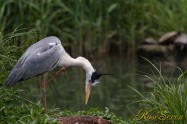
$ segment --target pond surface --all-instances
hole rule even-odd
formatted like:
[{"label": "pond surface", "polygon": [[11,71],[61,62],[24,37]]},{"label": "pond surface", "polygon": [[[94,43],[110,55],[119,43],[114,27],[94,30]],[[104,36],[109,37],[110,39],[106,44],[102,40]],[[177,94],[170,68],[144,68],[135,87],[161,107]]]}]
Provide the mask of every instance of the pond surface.
[{"label": "pond surface", "polygon": [[[153,84],[151,80],[143,75],[147,75],[152,77],[156,79],[157,77],[156,70],[151,64],[147,62],[146,63],[139,62],[135,59],[122,59],[122,57],[117,58],[108,58],[102,59],[92,62],[94,67],[96,68],[100,65],[100,71],[102,72],[113,73],[117,75],[111,76],[104,76],[100,78],[100,83],[92,88],[91,95],[89,100],[88,105],[85,105],[85,87],[84,82],[85,72],[81,68],[75,67],[67,69],[66,78],[62,73],[55,79],[57,80],[47,85],[47,104],[48,108],[59,108],[63,110],[71,110],[73,111],[86,110],[90,108],[98,108],[101,110],[105,110],[105,106],[112,112],[119,116],[123,117],[135,115],[137,111],[141,109],[137,104],[131,104],[141,97],[132,89],[130,87],[134,88],[140,92],[144,93],[152,91]],[[22,84],[24,88],[30,90],[31,94],[32,100],[38,102],[42,98],[41,94],[40,83],[40,78],[35,78]],[[161,65],[166,76],[170,79],[175,79],[175,78],[179,71],[173,66],[171,66],[166,63]],[[160,66],[160,62],[156,60],[156,65]],[[27,85],[30,84],[30,86]]]}]

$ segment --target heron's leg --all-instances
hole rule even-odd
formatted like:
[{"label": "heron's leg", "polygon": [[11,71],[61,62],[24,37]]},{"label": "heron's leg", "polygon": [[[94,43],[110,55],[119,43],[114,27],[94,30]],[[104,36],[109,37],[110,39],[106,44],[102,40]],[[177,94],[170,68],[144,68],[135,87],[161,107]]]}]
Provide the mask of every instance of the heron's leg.
[{"label": "heron's leg", "polygon": [[66,77],[66,72],[65,74],[66,69],[67,68],[63,67],[53,76],[54,78],[58,75],[63,71],[64,76]]},{"label": "heron's leg", "polygon": [[46,105],[46,84],[47,74],[45,72],[42,76],[41,87],[42,85],[42,90],[43,100],[44,106],[44,110],[46,113],[46,108],[47,110]]},{"label": "heron's leg", "polygon": [[[66,77],[66,72],[65,74],[66,69],[67,68],[63,67],[54,75],[53,74],[53,78],[54,78],[58,75],[63,71],[64,76]],[[52,79],[51,77],[48,82],[49,84],[52,80]]]}]

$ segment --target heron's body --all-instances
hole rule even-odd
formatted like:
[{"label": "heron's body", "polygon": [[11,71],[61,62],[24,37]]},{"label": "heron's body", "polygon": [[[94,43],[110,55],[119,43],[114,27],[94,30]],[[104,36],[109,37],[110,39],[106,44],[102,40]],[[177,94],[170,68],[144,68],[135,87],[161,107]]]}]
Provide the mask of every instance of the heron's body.
[{"label": "heron's body", "polygon": [[[18,82],[37,76],[44,73],[52,70],[57,66],[67,66],[65,67],[74,66],[81,66],[86,69],[85,70],[89,72],[89,70],[91,75],[93,71],[94,73],[94,70],[90,63],[86,59],[82,57],[77,57],[83,59],[75,59],[69,56],[70,55],[66,52],[61,44],[61,42],[57,37],[51,36],[50,36],[39,41],[29,47],[26,51],[21,57],[18,61],[16,65],[13,69],[9,75],[9,76],[7,79],[6,84],[8,87],[12,86]],[[85,67],[86,65],[81,61],[87,61],[89,67]]]},{"label": "heron's body", "polygon": [[[36,76],[40,75],[52,70],[57,66],[65,67],[65,68],[73,66],[79,66],[83,68],[85,70],[86,74],[86,78],[85,82],[86,88],[86,99],[85,103],[87,104],[91,88],[91,86],[98,83],[98,79],[102,74],[97,73],[94,69],[91,64],[86,58],[82,57],[72,58],[65,50],[62,45],[60,40],[56,37],[55,36],[51,36],[43,39],[30,46],[17,62],[17,63],[10,73],[6,81],[7,88],[8,87],[10,87],[14,85],[18,82],[29,79]],[[46,111],[45,84],[46,80],[45,77],[46,77],[44,74],[42,81],[42,88],[44,99],[44,107]]]}]

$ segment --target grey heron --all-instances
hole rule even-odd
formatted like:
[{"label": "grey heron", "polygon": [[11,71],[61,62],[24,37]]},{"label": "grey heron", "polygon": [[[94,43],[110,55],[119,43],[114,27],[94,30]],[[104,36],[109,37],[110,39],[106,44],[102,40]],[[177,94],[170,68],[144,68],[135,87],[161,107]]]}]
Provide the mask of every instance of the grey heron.
[{"label": "grey heron", "polygon": [[86,58],[82,57],[72,58],[65,50],[62,45],[60,40],[57,37],[53,36],[49,36],[35,43],[29,47],[28,48],[18,61],[17,63],[10,73],[6,81],[6,87],[10,87],[21,81],[26,80],[39,75],[42,75],[42,88],[44,107],[45,112],[46,110],[46,81],[46,72],[53,70],[56,66],[59,66],[63,68],[60,70],[64,70],[68,67],[74,66],[78,66],[82,67],[85,71],[86,72],[85,85],[85,90],[86,94],[85,99],[85,104],[87,104],[90,95],[91,87],[92,86],[97,84],[99,78],[102,74],[98,73],[92,66],[91,64]]}]

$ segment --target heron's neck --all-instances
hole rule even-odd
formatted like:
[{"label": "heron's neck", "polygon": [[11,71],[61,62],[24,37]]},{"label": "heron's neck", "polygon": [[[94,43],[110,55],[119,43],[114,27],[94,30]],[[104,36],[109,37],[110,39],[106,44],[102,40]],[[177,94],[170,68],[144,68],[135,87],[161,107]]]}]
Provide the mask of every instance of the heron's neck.
[{"label": "heron's neck", "polygon": [[92,74],[94,71],[94,69],[91,64],[87,59],[83,57],[73,58],[68,54],[64,54],[66,55],[62,55],[58,63],[59,66],[65,66],[69,67],[74,66],[79,66],[83,68],[87,74]]}]

